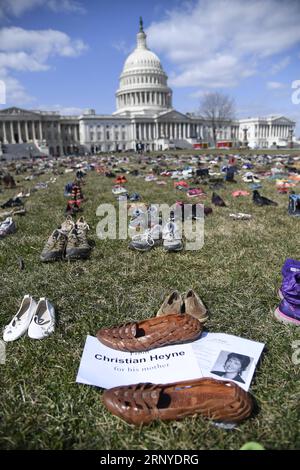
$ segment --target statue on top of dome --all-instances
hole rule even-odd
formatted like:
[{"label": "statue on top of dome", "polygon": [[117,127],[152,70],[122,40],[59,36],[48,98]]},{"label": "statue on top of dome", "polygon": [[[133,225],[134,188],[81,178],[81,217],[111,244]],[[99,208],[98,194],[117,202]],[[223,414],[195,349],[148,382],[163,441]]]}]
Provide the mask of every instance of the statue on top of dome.
[{"label": "statue on top of dome", "polygon": [[140,27],[140,32],[144,32],[143,27],[143,20],[141,16],[140,17],[140,21],[139,19]]}]

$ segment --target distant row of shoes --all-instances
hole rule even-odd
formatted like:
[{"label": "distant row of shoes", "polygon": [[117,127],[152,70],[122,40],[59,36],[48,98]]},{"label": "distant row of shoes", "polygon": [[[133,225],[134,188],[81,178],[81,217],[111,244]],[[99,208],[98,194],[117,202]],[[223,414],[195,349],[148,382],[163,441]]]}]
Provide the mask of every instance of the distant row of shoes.
[{"label": "distant row of shoes", "polygon": [[40,257],[42,262],[49,262],[59,260],[68,260],[87,259],[91,251],[91,246],[88,239],[87,234],[89,226],[83,217],[80,217],[75,223],[70,215],[69,215],[59,228],[55,229],[50,236],[45,245]]}]

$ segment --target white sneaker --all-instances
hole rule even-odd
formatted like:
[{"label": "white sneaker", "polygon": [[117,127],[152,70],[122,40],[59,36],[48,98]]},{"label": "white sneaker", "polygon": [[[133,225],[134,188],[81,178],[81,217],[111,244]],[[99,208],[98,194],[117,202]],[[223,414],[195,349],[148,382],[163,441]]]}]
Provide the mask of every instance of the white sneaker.
[{"label": "white sneaker", "polygon": [[182,238],[177,225],[173,222],[168,222],[163,229],[163,247],[168,251],[181,251],[183,248]]},{"label": "white sneaker", "polygon": [[34,314],[36,310],[36,303],[33,298],[29,295],[25,295],[23,299],[19,310],[8,325],[5,328],[3,334],[3,340],[7,342],[16,340],[24,334],[27,330]]},{"label": "white sneaker", "polygon": [[53,305],[45,298],[40,298],[34,315],[28,329],[28,336],[33,339],[42,339],[47,336],[54,332],[55,324],[55,311]]},{"label": "white sneaker", "polygon": [[16,227],[15,223],[11,217],[8,217],[7,219],[3,221],[0,225],[0,238],[3,238],[12,233],[16,232]]}]

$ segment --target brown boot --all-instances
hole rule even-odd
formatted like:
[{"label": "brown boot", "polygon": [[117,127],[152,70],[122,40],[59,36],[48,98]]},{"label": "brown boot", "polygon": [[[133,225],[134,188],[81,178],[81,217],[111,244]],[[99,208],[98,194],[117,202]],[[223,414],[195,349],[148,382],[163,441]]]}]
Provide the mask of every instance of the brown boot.
[{"label": "brown boot", "polygon": [[161,316],[171,314],[180,314],[183,303],[182,298],[179,292],[178,291],[174,291],[168,296],[167,296],[160,308],[156,316]]},{"label": "brown boot", "polygon": [[184,299],[185,309],[185,313],[190,315],[196,318],[201,322],[205,322],[208,318],[207,314],[207,310],[203,303],[199,297],[193,290],[190,290],[185,294]]}]

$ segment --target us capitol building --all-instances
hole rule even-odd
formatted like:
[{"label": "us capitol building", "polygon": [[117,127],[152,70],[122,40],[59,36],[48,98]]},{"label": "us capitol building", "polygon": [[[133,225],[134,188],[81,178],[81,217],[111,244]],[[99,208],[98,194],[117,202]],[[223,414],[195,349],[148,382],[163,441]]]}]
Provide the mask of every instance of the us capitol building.
[{"label": "us capitol building", "polygon": [[[30,152],[38,151],[55,156],[91,152],[91,153],[142,149],[149,150],[165,150],[171,148],[192,148],[194,144],[205,143],[213,146],[212,129],[209,121],[190,113],[184,114],[179,112],[172,107],[172,90],[168,85],[168,78],[157,55],[148,49],[142,21],[141,19],[135,50],[127,57],[119,81],[119,88],[116,92],[116,111],[111,115],[99,115],[92,109],[86,111],[80,116],[64,116],[56,112],[26,110],[15,107],[0,110],[0,140],[3,153]],[[281,115],[275,116],[252,118],[222,122],[217,130],[217,141],[231,141],[233,146],[237,146],[247,138],[249,146],[255,148],[268,148],[273,145],[286,146],[293,133],[296,123]]]}]

